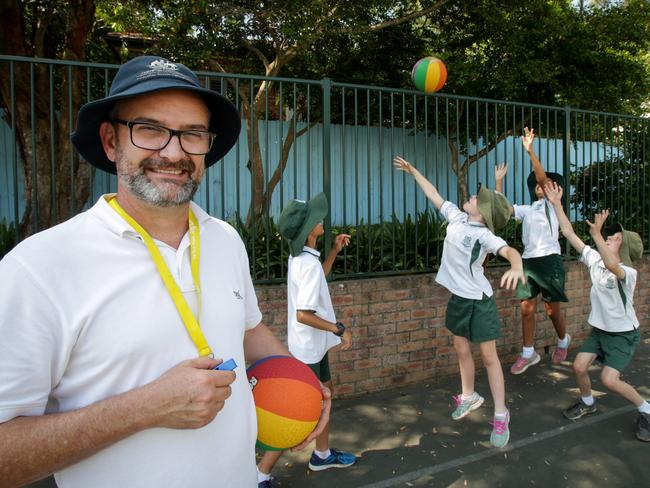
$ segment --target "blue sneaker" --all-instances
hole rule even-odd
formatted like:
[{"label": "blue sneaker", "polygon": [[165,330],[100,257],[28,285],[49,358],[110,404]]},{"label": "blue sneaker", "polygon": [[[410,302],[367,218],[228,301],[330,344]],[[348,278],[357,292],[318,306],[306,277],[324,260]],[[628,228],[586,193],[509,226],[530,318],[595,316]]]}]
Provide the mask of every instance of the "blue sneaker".
[{"label": "blue sneaker", "polygon": [[312,455],[308,465],[309,469],[313,471],[319,471],[331,468],[345,468],[350,466],[356,462],[356,458],[353,454],[346,452],[342,452],[332,448],[330,448],[331,454],[325,459],[321,459],[316,453],[312,453]]},{"label": "blue sneaker", "polygon": [[271,478],[269,479],[258,483],[258,488],[274,488],[273,479],[274,478]]}]

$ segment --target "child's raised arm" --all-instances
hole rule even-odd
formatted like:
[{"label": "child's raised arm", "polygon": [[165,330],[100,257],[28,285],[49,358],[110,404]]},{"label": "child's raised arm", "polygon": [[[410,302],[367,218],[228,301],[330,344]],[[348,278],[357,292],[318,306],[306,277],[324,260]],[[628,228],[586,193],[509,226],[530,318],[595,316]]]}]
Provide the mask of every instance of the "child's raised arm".
[{"label": "child's raised arm", "polygon": [[503,194],[503,178],[506,176],[508,167],[507,168],[507,163],[502,163],[495,165],[495,190]]},{"label": "child's raised arm", "polygon": [[537,184],[543,189],[544,189],[548,179],[546,173],[534,151],[533,147],[533,143],[535,136],[534,129],[530,129],[525,127],[523,136],[521,136],[522,145],[529,155],[531,159],[533,172],[534,171]]},{"label": "child's raised arm", "polygon": [[546,196],[553,206],[557,215],[561,231],[564,236],[578,253],[581,254],[585,246],[584,242],[576,235],[570,222],[564,211],[562,204],[563,189],[554,182],[550,181],[545,185],[544,189]]},{"label": "child's raised arm", "polygon": [[590,234],[607,269],[613,273],[619,280],[623,280],[625,277],[625,271],[621,268],[619,260],[606,244],[606,242],[602,235],[602,228],[609,214],[609,210],[608,209],[594,215],[594,224],[588,220],[586,221],[590,229]]},{"label": "child's raised arm", "polygon": [[405,172],[413,176],[418,184],[425,194],[432,202],[438,210],[439,210],[444,202],[444,200],[439,193],[433,184],[428,180],[412,165],[401,157],[400,156],[396,156],[393,161],[396,168]]}]

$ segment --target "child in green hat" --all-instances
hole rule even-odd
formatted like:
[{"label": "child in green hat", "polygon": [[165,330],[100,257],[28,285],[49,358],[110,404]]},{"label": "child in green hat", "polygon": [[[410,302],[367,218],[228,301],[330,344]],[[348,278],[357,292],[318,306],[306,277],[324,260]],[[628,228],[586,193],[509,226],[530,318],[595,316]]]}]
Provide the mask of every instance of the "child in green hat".
[{"label": "child in green hat", "polygon": [[398,156],[394,160],[395,167],[413,176],[420,187],[448,223],[441,262],[436,281],[452,293],[446,312],[445,326],[453,333],[454,347],[458,355],[462,387],[462,393],[454,397],[456,408],[451,415],[454,420],[460,420],[482,405],[484,399],[474,389],[475,367],[471,351],[471,343],[479,343],[481,354],[487,373],[494,404],[493,430],[489,441],[496,447],[504,447],[509,441],[509,413],[505,405],[505,388],[502,368],[497,354],[496,341],[500,334],[500,324],[492,287],[484,274],[483,262],[488,253],[498,254],[510,262],[511,268],[504,273],[500,285],[514,291],[518,282],[524,281],[521,257],[517,251],[493,232],[505,226],[510,214],[510,205],[502,194],[483,188],[463,206],[464,213],[457,206],[441,197],[434,185],[407,161]]},{"label": "child in green hat", "polygon": [[642,240],[637,233],[625,230],[619,223],[606,228],[606,239],[601,232],[609,213],[608,209],[596,214],[593,222],[587,221],[590,234],[597,247],[597,251],[586,245],[575,233],[562,207],[562,188],[553,183],[545,186],[547,198],[552,202],[559,220],[562,233],[580,256],[580,261],[587,265],[592,283],[590,292],[591,310],[588,321],[592,328],[592,332],[582,345],[574,361],[573,366],[581,396],[580,401],[563,411],[563,415],[570,420],[576,420],[586,415],[595,413],[597,409],[592,393],[588,369],[596,358],[600,358],[604,366],[601,375],[603,385],[632,403],[638,410],[636,436],[640,441],[650,442],[650,404],[629,384],[621,380],[620,375],[629,362],[640,339],[639,323],[633,307],[633,297],[638,273],[632,266],[632,262],[641,257],[643,250]]},{"label": "child in green hat", "polygon": [[[343,352],[352,346],[351,332],[344,324],[336,319],[326,279],[339,252],[350,243],[350,234],[338,234],[326,260],[321,265],[320,254],[317,250],[317,241],[324,233],[322,222],[328,212],[328,202],[324,193],[320,193],[308,201],[291,200],[282,211],[279,221],[279,231],[289,244],[290,255],[288,263],[287,280],[288,324],[288,348],[292,355],[310,367],[325,386],[333,391],[328,355],[328,350],[340,344]],[[316,446],[308,465],[310,470],[319,471],[331,468],[345,468],[355,463],[356,457],[352,454],[329,447],[329,425],[316,439]],[[258,465],[258,488],[272,488],[270,473],[283,451],[270,451],[265,453]]]}]

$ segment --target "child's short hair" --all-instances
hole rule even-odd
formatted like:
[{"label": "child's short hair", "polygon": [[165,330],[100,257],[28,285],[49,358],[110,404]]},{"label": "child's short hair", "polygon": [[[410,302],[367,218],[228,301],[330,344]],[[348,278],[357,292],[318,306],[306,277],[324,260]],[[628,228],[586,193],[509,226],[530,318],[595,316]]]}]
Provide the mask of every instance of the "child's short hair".
[{"label": "child's short hair", "polygon": [[[535,191],[537,184],[536,177],[534,171],[529,174],[527,180],[527,184],[532,201],[536,201],[537,197]],[[565,187],[565,181],[564,176],[558,173],[552,172],[546,172],[547,178],[551,180],[564,189]]]}]

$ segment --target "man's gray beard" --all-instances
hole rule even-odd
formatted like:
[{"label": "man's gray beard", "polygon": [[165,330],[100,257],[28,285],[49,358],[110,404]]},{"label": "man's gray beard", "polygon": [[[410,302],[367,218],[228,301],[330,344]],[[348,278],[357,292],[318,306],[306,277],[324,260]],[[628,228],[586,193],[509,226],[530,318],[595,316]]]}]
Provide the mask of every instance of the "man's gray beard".
[{"label": "man's gray beard", "polygon": [[155,168],[162,165],[150,160],[143,160],[140,165],[135,174],[130,174],[120,171],[120,167],[123,156],[122,151],[118,150],[116,156],[116,166],[119,179],[135,197],[148,204],[159,207],[169,207],[182,205],[191,201],[199,186],[199,181],[195,181],[192,177],[195,167],[193,163],[189,160],[181,162],[177,165],[182,169],[188,171],[189,176],[187,181],[181,187],[175,183],[163,183],[163,185],[174,185],[177,190],[172,198],[167,197],[165,191],[154,184],[145,174],[145,167]]}]

